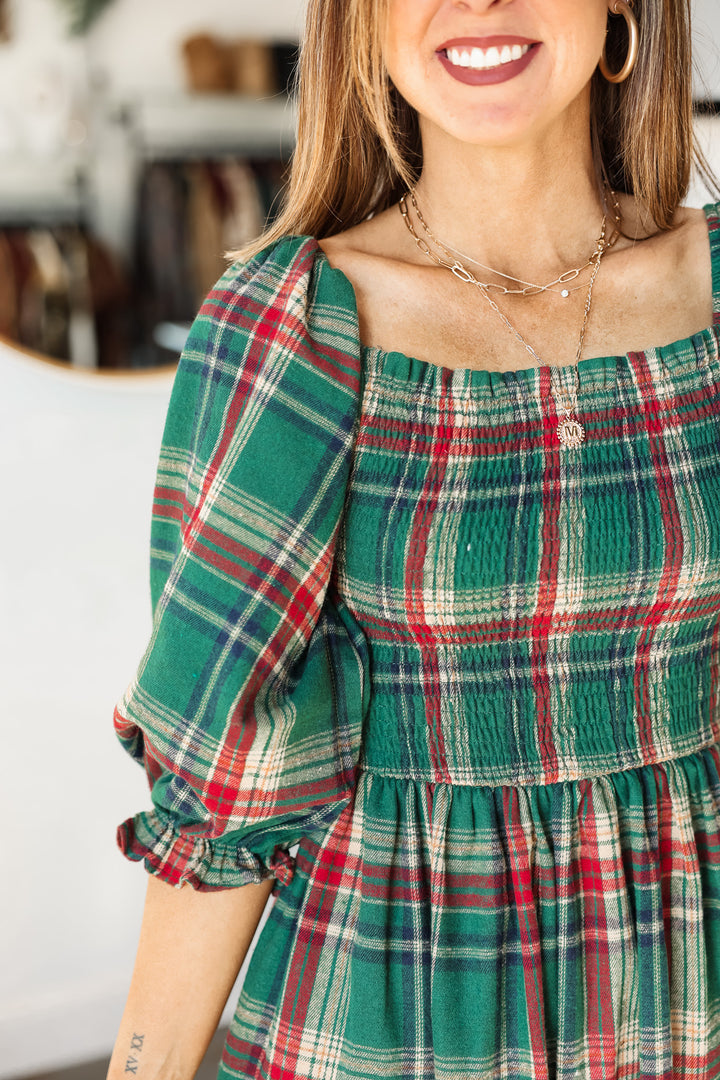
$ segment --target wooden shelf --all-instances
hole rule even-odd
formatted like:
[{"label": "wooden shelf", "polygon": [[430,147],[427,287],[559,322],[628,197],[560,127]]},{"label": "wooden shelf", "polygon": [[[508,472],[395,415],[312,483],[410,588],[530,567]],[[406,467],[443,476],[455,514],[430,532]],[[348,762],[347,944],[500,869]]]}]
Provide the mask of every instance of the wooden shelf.
[{"label": "wooden shelf", "polygon": [[87,164],[86,155],[67,151],[51,158],[33,157],[29,155],[8,155],[0,157],[0,225],[57,223],[82,219],[84,211],[83,177]]},{"label": "wooden shelf", "polygon": [[283,96],[262,100],[249,99],[238,95],[188,94],[135,101],[128,106],[129,118],[143,156],[163,159],[216,156],[224,154],[234,154],[278,156],[289,153],[294,146],[296,118],[293,102]]}]

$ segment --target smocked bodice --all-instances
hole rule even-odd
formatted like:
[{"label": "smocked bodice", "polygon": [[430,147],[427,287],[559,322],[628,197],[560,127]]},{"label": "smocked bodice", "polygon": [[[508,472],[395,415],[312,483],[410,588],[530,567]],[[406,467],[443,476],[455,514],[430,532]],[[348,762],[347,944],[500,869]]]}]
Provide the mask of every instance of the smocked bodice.
[{"label": "smocked bodice", "polygon": [[373,772],[466,784],[533,784],[589,776],[682,755],[717,740],[720,731],[718,667],[720,643],[720,360],[716,327],[685,341],[643,353],[580,361],[578,403],[588,435],[580,449],[558,445],[551,381],[574,379],[572,368],[496,372],[448,369],[376,349],[365,349],[365,388],[336,575],[338,589],[370,642],[372,697],[364,729],[363,766]]}]

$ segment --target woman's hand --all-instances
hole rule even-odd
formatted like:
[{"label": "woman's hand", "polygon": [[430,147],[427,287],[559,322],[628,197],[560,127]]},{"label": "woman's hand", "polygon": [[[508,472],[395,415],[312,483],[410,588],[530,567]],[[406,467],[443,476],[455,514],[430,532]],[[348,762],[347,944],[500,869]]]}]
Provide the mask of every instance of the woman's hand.
[{"label": "woman's hand", "polygon": [[239,971],[270,894],[274,880],[220,891],[199,892],[186,885],[178,890],[152,875],[148,881],[147,895],[135,967],[127,1002],[106,1080],[192,1080],[218,1024],[228,996]]}]

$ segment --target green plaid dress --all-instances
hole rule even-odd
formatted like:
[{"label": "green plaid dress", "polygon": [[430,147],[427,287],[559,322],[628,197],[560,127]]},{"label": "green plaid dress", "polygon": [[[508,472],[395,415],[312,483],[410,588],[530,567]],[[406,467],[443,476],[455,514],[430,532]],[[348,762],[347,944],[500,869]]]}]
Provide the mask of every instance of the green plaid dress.
[{"label": "green plaid dress", "polygon": [[291,237],[225,274],[200,310],[179,367],[160,456],[152,526],[153,635],[136,676],[116,710],[117,734],[148,772],[153,807],[119,826],[122,851],[170,883],[215,890],[275,876],[275,902],[254,954],[225,1047],[219,1076],[282,1080],[500,1080],[720,1078],[720,206],[705,209],[713,264],[714,322],[705,331],[660,349],[580,361],[578,402],[588,439],[576,450],[558,445],[551,378],[572,379],[572,369],[454,370],[360,345],[353,289],[309,237]]}]

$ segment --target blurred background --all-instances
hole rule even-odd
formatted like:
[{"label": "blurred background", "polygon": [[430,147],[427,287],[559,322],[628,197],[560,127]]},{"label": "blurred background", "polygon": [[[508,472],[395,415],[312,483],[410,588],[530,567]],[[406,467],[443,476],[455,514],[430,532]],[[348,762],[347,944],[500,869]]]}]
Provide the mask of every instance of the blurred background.
[{"label": "blurred background", "polygon": [[[0,1080],[63,1072],[67,1080],[100,1076],[117,1029],[132,968],[145,888],[145,872],[118,855],[114,831],[121,820],[149,803],[144,776],[116,744],[111,725],[112,707],[134,673],[149,634],[148,529],[155,464],[175,364],[195,308],[224,267],[222,252],[254,237],[275,210],[294,136],[294,110],[288,92],[304,14],[299,0],[0,0],[0,444],[4,526],[0,531],[0,666],[4,760],[0,807],[6,826],[0,883]],[[720,172],[720,7],[718,0],[695,0],[697,130],[716,171]],[[700,207],[709,197],[696,180],[687,203]]]}]

